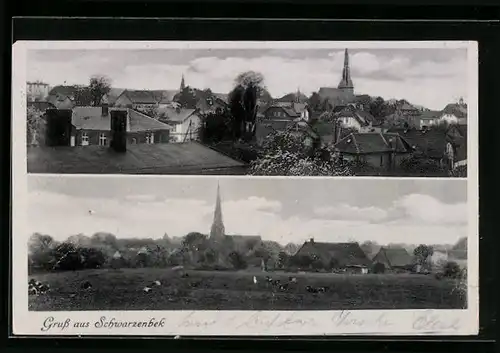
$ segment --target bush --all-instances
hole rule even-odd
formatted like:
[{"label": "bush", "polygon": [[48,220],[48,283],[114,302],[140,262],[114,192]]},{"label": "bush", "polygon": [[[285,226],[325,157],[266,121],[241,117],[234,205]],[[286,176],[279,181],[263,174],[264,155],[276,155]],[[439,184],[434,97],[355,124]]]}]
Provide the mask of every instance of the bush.
[{"label": "bush", "polygon": [[247,266],[247,264],[245,260],[241,254],[238,252],[234,251],[229,254],[229,260],[234,268],[237,269],[245,269]]},{"label": "bush", "polygon": [[443,268],[443,276],[449,278],[460,278],[462,272],[460,267],[456,262],[450,261],[445,264]]},{"label": "bush", "polygon": [[107,261],[105,256],[103,252],[97,249],[91,248],[81,248],[77,250],[80,253],[82,262],[83,262],[83,267],[87,269],[97,269],[103,267]]}]

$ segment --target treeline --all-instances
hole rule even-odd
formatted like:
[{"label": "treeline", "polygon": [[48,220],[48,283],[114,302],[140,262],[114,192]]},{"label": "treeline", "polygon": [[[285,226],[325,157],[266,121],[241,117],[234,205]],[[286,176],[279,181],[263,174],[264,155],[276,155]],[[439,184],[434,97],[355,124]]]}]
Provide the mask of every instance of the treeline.
[{"label": "treeline", "polygon": [[170,267],[181,265],[199,269],[243,269],[249,266],[263,266],[274,268],[280,253],[291,254],[298,250],[298,246],[291,243],[285,246],[271,241],[259,242],[252,238],[242,243],[235,244],[233,239],[229,237],[226,242],[217,248],[208,239],[206,235],[196,232],[192,232],[181,238],[171,238],[166,235],[162,238],[156,239],[147,238],[143,239],[119,239],[111,233],[97,233],[89,237],[81,234],[71,236],[62,242],[56,241],[49,235],[35,233],[30,237],[28,261],[30,273],[44,271],[61,271],[104,268]]}]

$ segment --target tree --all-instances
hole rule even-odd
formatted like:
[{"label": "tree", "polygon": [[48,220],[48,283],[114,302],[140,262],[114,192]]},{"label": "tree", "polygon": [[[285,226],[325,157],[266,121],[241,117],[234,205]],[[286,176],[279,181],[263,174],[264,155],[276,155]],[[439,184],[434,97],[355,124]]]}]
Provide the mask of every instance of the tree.
[{"label": "tree", "polygon": [[308,105],[312,111],[320,111],[322,106],[322,103],[320,95],[316,92],[313,92],[311,96],[309,97],[308,101]]},{"label": "tree", "polygon": [[290,256],[284,251],[280,251],[278,255],[277,266],[279,269],[283,269],[288,267],[288,264]]},{"label": "tree", "polygon": [[205,143],[210,144],[217,143],[223,141],[232,140],[233,136],[233,132],[232,130],[233,126],[232,122],[233,118],[230,111],[224,108],[219,108],[214,112],[210,112],[201,117],[201,123],[200,127],[198,131],[199,136],[199,140]]},{"label": "tree", "polygon": [[245,260],[241,254],[238,252],[234,251],[229,254],[229,260],[233,267],[238,270],[241,269],[245,269],[247,266],[247,264]]},{"label": "tree", "polygon": [[428,157],[422,153],[412,153],[411,155],[401,160],[400,165],[400,169],[406,173],[412,175],[441,175],[439,176],[447,175],[446,169],[437,161]]},{"label": "tree", "polygon": [[182,242],[182,247],[187,250],[201,251],[206,249],[207,241],[207,236],[203,234],[196,232],[192,232],[187,234],[184,238]]},{"label": "tree", "polygon": [[461,237],[453,247],[452,249],[455,250],[467,250],[467,238],[465,237]]},{"label": "tree", "polygon": [[44,113],[37,109],[33,107],[27,107],[27,146],[36,146],[43,145],[45,140],[45,126],[46,122],[44,118]]},{"label": "tree", "polygon": [[379,119],[385,117],[387,112],[384,99],[381,97],[375,97],[377,98],[373,99],[369,105],[369,110],[370,114]]},{"label": "tree", "polygon": [[182,108],[190,109],[194,109],[196,108],[197,100],[194,91],[191,87],[187,86],[184,89],[174,96],[174,101],[180,104]]},{"label": "tree", "polygon": [[111,88],[111,80],[104,76],[96,75],[90,78],[89,86],[89,90],[91,98],[91,106],[97,106],[101,104],[104,97],[110,92]]},{"label": "tree", "polygon": [[259,157],[250,164],[249,175],[300,176],[348,176],[352,175],[350,168],[346,166],[330,147],[323,147],[319,146],[320,141],[307,132],[289,128],[283,131],[275,131],[267,137],[264,143]]},{"label": "tree", "polygon": [[48,270],[52,269],[56,261],[53,251],[58,244],[51,236],[38,233],[34,233],[29,239],[28,244],[28,255],[31,269]]},{"label": "tree", "polygon": [[423,265],[425,264],[428,258],[429,257],[433,255],[433,249],[431,246],[427,246],[427,245],[422,244],[420,245],[414,249],[414,254],[417,258],[418,264]]},{"label": "tree", "polygon": [[459,278],[462,274],[461,268],[460,267],[456,262],[450,261],[443,266],[443,275],[444,277],[453,278]]},{"label": "tree", "polygon": [[87,269],[97,269],[103,267],[106,262],[106,258],[103,252],[97,249],[93,248],[79,248],[78,251],[82,257],[83,267]]},{"label": "tree", "polygon": [[264,77],[260,73],[252,71],[247,71],[238,75],[235,81],[235,86],[229,95],[229,106],[231,114],[233,118],[232,131],[235,140],[243,139],[245,141],[251,141],[255,135],[256,120],[257,112],[257,102],[264,88]]}]

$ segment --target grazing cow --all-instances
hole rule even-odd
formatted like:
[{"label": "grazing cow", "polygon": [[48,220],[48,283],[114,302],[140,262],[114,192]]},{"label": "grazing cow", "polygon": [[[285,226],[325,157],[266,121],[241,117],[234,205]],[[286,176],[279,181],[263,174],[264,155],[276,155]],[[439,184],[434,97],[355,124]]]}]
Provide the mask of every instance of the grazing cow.
[{"label": "grazing cow", "polygon": [[31,287],[30,285],[29,290],[29,294],[32,295],[37,295],[38,293],[37,289],[35,287]]},{"label": "grazing cow", "polygon": [[148,293],[153,290],[152,289],[152,288],[146,286],[146,287],[143,288],[143,291],[147,293]]},{"label": "grazing cow", "polygon": [[296,277],[289,277],[289,282],[292,283],[297,283],[297,281]]},{"label": "grazing cow", "polygon": [[39,289],[39,290],[42,294],[47,292],[48,290],[49,292],[49,285],[45,284],[43,284],[37,288]]},{"label": "grazing cow", "polygon": [[153,286],[161,286],[161,282],[157,280],[153,282]]},{"label": "grazing cow", "polygon": [[34,286],[32,285],[36,285],[36,281],[34,279],[30,279],[28,283],[28,284]]},{"label": "grazing cow", "polygon": [[285,291],[289,288],[289,284],[287,283],[280,285],[279,288],[281,291]]},{"label": "grazing cow", "polygon": [[256,284],[257,284],[257,280],[256,276],[253,276],[253,283]]}]

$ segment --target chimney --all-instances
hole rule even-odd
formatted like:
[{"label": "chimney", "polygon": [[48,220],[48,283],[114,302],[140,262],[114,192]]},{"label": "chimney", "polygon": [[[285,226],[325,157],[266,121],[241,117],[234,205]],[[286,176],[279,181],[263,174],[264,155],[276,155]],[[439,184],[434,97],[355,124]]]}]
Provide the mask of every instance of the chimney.
[{"label": "chimney", "polygon": [[102,106],[102,117],[107,117],[109,113],[109,107],[108,103],[103,103]]},{"label": "chimney", "polygon": [[62,110],[56,109],[46,109],[46,121],[45,142],[47,146],[70,146],[70,142],[72,126],[72,110],[66,109]]},{"label": "chimney", "polygon": [[126,152],[127,142],[127,110],[113,110],[110,112],[111,116],[111,139],[110,146],[115,152],[122,153]]}]

